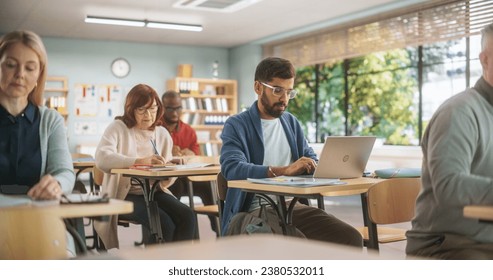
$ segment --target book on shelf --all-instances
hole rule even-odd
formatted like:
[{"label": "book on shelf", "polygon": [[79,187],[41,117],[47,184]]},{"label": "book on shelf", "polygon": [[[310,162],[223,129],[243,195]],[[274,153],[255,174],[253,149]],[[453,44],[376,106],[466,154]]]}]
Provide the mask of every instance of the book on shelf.
[{"label": "book on shelf", "polygon": [[181,120],[185,123],[189,123],[190,119],[190,116],[194,114],[187,113],[183,113],[181,116]]},{"label": "book on shelf", "polygon": [[217,98],[215,101],[216,106],[216,110],[219,111],[223,111],[222,102],[220,98]]},{"label": "book on shelf", "polygon": [[205,105],[203,100],[201,99],[196,99],[195,101],[197,105],[197,109],[199,110],[203,110],[205,109]]},{"label": "book on shelf", "polygon": [[194,111],[198,110],[197,109],[197,105],[195,99],[196,98],[190,97],[188,99],[189,106],[189,110]]},{"label": "book on shelf", "polygon": [[211,98],[205,98],[205,109],[209,112],[213,111],[213,107]]},{"label": "book on shelf", "polygon": [[219,99],[221,100],[222,105],[221,107],[223,112],[227,112],[229,111],[228,100],[224,98]]},{"label": "book on shelf", "polygon": [[200,130],[196,131],[197,138],[197,142],[205,142],[210,141],[210,131],[203,130]]}]

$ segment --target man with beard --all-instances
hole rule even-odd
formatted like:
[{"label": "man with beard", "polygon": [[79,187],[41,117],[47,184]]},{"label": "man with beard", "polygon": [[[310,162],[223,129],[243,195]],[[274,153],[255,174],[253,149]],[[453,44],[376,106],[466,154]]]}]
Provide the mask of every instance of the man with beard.
[{"label": "man with beard", "polygon": [[[258,100],[246,111],[231,117],[225,123],[221,137],[223,142],[220,159],[221,163],[221,172],[227,180],[243,180],[249,178],[259,178],[274,177],[284,175],[292,176],[313,173],[317,164],[318,159],[312,148],[308,145],[298,121],[293,115],[285,111],[290,100],[296,96],[297,92],[293,88],[294,84],[295,70],[290,61],[280,58],[270,57],[261,61],[257,66],[254,79],[254,88]],[[351,226],[320,209],[298,203],[294,208],[292,222],[307,238],[324,241],[362,247],[362,238],[360,233]],[[240,212],[250,212],[257,216],[260,208],[259,199],[255,199],[255,194],[243,192],[239,189],[230,188],[227,192],[222,218],[222,234],[226,233],[234,215]]]}]

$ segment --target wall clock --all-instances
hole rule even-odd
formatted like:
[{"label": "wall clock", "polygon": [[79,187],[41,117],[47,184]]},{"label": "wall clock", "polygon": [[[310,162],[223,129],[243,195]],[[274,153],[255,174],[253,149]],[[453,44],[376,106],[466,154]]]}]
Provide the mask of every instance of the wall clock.
[{"label": "wall clock", "polygon": [[130,70],[130,65],[128,61],[126,59],[122,58],[116,58],[111,64],[111,70],[114,76],[120,78],[126,77],[129,74]]}]

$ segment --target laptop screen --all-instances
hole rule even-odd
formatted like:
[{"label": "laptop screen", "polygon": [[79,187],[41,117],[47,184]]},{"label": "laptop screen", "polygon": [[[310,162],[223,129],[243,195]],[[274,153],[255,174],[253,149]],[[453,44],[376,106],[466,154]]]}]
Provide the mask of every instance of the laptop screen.
[{"label": "laptop screen", "polygon": [[314,178],[337,178],[341,179],[362,177],[364,171],[373,148],[376,138],[373,136],[330,136],[326,138],[324,146],[320,155],[319,162],[314,174]]}]

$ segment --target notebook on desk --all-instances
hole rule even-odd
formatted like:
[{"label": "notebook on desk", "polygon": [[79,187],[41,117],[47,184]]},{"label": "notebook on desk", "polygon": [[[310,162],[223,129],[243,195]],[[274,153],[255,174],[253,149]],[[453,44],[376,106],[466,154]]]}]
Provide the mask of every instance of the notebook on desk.
[{"label": "notebook on desk", "polygon": [[373,136],[330,136],[326,138],[319,160],[318,166],[317,166],[313,175],[314,178],[337,178],[342,179],[362,177],[370,155],[372,151],[376,138]]}]

